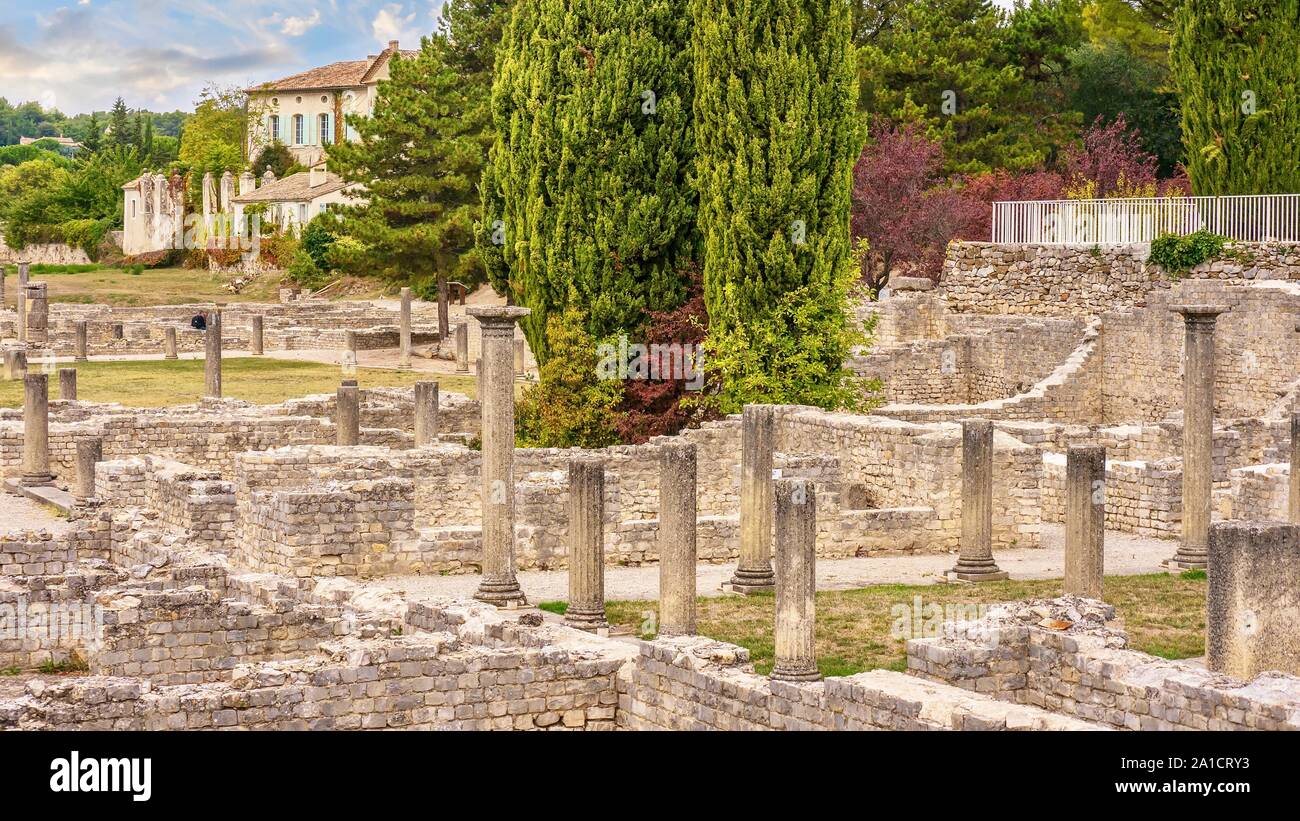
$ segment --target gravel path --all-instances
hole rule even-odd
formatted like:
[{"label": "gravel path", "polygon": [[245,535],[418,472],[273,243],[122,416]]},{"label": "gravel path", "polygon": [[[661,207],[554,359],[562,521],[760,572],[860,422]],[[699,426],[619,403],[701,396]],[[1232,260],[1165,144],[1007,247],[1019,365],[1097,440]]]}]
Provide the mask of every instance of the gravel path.
[{"label": "gravel path", "polygon": [[[943,573],[955,563],[954,553],[887,557],[831,559],[817,561],[818,590],[852,589],[877,584],[929,584],[941,581]],[[1001,568],[1009,572],[1013,579],[1037,579],[1060,578],[1063,574],[1064,540],[1063,528],[1058,525],[1043,525],[1043,548],[996,551],[996,558]],[[1106,572],[1110,575],[1132,575],[1161,571],[1160,562],[1175,552],[1177,542],[1135,537],[1127,534],[1107,533]],[[478,575],[451,575],[447,576],[396,576],[374,581],[375,585],[405,592],[411,600],[441,596],[470,597],[478,585]],[[610,600],[658,599],[658,565],[642,567],[606,567],[606,598]],[[520,571],[520,584],[532,602],[567,599],[567,571]],[[731,577],[734,564],[702,564],[697,567],[697,583],[700,596],[724,595],[719,587]]]},{"label": "gravel path", "polygon": [[5,492],[0,492],[0,531],[32,529],[45,529],[57,533],[67,530],[69,526],[67,521],[28,499]]}]

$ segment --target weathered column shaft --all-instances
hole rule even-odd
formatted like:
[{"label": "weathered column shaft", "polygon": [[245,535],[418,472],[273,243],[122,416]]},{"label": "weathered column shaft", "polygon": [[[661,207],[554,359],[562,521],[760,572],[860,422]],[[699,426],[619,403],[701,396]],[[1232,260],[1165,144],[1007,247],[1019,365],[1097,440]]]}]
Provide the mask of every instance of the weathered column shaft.
[{"label": "weathered column shaft", "polygon": [[164,351],[165,359],[170,360],[176,360],[178,357],[177,340],[177,331],[175,327],[168,327],[164,329]]},{"label": "weathered column shaft", "polygon": [[526,345],[523,339],[514,339],[514,363],[515,375],[522,378],[526,373]]},{"label": "weathered column shaft", "polygon": [[439,340],[446,339],[450,332],[449,306],[448,293],[448,284],[445,277],[438,278],[438,328]]},{"label": "weathered column shaft", "polygon": [[214,310],[210,314],[207,320],[205,335],[205,382],[204,397],[220,398],[222,394],[222,311]]},{"label": "weathered column shaft", "polygon": [[772,473],[775,427],[775,408],[770,405],[749,405],[744,407],[742,414],[740,497],[740,540],[738,565],[730,584],[735,591],[743,593],[773,590],[774,576],[771,563],[773,531],[773,482]]},{"label": "weathered column shaft", "polygon": [[88,360],[88,322],[84,320],[76,322],[75,348],[74,357],[75,361],[83,362]]},{"label": "weathered column shaft", "polygon": [[962,448],[961,539],[958,562],[951,572],[958,580],[977,581],[1007,579],[1007,574],[999,569],[992,555],[994,426],[990,419],[972,419],[962,421]]},{"label": "weathered column shaft", "polygon": [[422,381],[415,384],[414,393],[415,414],[414,425],[415,447],[422,447],[430,445],[437,441],[439,430],[439,384],[435,381]]},{"label": "weathered column shaft", "polygon": [[580,458],[570,461],[568,468],[569,492],[569,599],[564,622],[569,626],[591,631],[608,626],[605,615],[603,523],[604,515],[604,464],[597,459]]},{"label": "weathered column shaft", "polygon": [[514,381],[511,364],[512,341],[517,320],[529,313],[528,309],[509,306],[470,307],[468,313],[480,322],[483,354],[479,364],[478,390],[482,416],[481,433],[482,562],[483,576],[475,598],[495,604],[505,604],[525,600],[517,580],[515,566],[514,502],[515,490],[513,476],[515,425]]},{"label": "weathered column shaft", "polygon": [[403,287],[400,294],[399,350],[400,348],[399,367],[405,369],[411,368],[411,307],[412,293],[410,287]]},{"label": "weathered column shaft", "polygon": [[22,379],[26,372],[26,354],[24,350],[18,349],[9,349],[4,351],[4,378],[7,380],[17,380]]},{"label": "weathered column shaft", "polygon": [[26,284],[20,279],[20,286],[17,288],[15,310],[16,310],[16,328],[18,341],[24,343],[28,342],[27,329],[27,291]]},{"label": "weathered column shaft", "polygon": [[1067,453],[1065,501],[1066,511],[1064,593],[1099,599],[1103,598],[1105,487],[1105,448],[1101,446],[1071,446]]},{"label": "weathered column shaft", "polygon": [[696,592],[697,532],[697,457],[695,444],[674,442],[663,446],[660,453],[658,548],[660,555],[660,605],[658,634],[662,636],[681,635],[695,635],[697,628]]},{"label": "weathered column shaft", "polygon": [[1208,539],[1206,665],[1209,670],[1246,680],[1266,671],[1279,671],[1300,677],[1300,634],[1295,627],[1300,618],[1300,524],[1236,521],[1213,524]]},{"label": "weathered column shaft", "polygon": [[337,388],[336,399],[336,414],[337,446],[356,446],[359,442],[359,388],[352,385],[344,385]]},{"label": "weathered column shaft", "polygon": [[34,347],[45,347],[48,343],[48,324],[49,320],[46,282],[31,282],[26,287],[27,300],[26,341]]},{"label": "weathered column shaft", "polygon": [[29,486],[51,484],[53,477],[50,471],[48,401],[48,376],[43,373],[29,373],[24,376],[24,394],[23,417],[24,421],[23,444],[23,472],[19,482]]},{"label": "weathered column shaft", "polygon": [[1208,537],[1211,519],[1215,358],[1214,333],[1217,317],[1226,307],[1205,305],[1184,305],[1171,309],[1183,314],[1185,329],[1184,373],[1184,412],[1182,508],[1183,540],[1169,565],[1183,569],[1199,569],[1207,567]]},{"label": "weathered column shaft", "polygon": [[88,439],[78,440],[76,446],[76,475],[74,489],[74,497],[78,503],[86,503],[96,498],[96,486],[95,467],[97,463],[103,460],[103,441],[101,437],[95,437]]},{"label": "weathered column shaft", "polygon": [[774,666],[770,678],[783,681],[808,681],[821,679],[816,662],[815,633],[816,508],[814,483],[803,479],[782,479],[774,481],[776,578],[775,648]]},{"label": "weathered column shaft", "polygon": [[74,368],[61,368],[58,370],[59,378],[60,398],[63,400],[77,400],[77,370]]},{"label": "weathered column shaft", "polygon": [[1288,517],[1291,523],[1300,524],[1300,412],[1293,412],[1291,419],[1290,462],[1289,482]]},{"label": "weathered column shaft", "polygon": [[468,333],[469,327],[467,321],[457,326],[455,333],[456,372],[461,373],[469,373],[468,339]]},{"label": "weathered column shaft", "polygon": [[264,355],[264,322],[262,314],[256,314],[251,317],[251,328],[250,351],[253,356],[260,356]]}]

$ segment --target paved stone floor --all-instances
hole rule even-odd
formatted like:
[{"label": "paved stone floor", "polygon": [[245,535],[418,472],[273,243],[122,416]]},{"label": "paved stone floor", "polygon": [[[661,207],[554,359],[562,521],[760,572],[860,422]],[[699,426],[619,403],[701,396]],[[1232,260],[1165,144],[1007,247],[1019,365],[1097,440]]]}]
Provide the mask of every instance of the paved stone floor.
[{"label": "paved stone floor", "polygon": [[68,527],[67,521],[46,508],[28,499],[5,492],[0,492],[0,531],[29,529],[45,529],[55,533],[65,531]]},{"label": "paved stone floor", "polygon": [[[941,582],[943,573],[955,563],[955,554],[931,554],[925,555],[824,560],[817,561],[818,590],[852,589],[877,584],[925,584]],[[1127,534],[1107,533],[1105,568],[1108,575],[1132,575],[1161,571],[1160,562],[1175,552],[1177,542],[1135,537]],[[1043,548],[996,551],[997,562],[1016,579],[1060,578],[1064,572],[1064,531],[1060,525],[1044,525]],[[445,576],[398,576],[375,580],[374,584],[406,592],[413,601],[425,597],[472,595],[478,584],[478,575],[453,575]],[[606,567],[606,598],[610,600],[652,600],[658,598],[658,565],[642,567]],[[532,603],[567,598],[567,570],[555,571],[526,571],[519,573],[520,583]],[[699,595],[724,595],[720,586],[730,578],[734,564],[700,564],[696,570]]]}]

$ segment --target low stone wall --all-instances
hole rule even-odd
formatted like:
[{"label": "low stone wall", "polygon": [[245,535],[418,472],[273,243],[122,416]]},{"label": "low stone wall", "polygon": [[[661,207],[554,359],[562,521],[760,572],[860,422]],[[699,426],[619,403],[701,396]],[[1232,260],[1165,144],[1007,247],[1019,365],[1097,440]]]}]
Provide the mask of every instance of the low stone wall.
[{"label": "low stone wall", "polygon": [[0,265],[16,265],[20,263],[61,265],[76,264],[90,264],[91,261],[83,249],[60,243],[44,244],[30,244],[21,250],[13,249],[0,236]]}]

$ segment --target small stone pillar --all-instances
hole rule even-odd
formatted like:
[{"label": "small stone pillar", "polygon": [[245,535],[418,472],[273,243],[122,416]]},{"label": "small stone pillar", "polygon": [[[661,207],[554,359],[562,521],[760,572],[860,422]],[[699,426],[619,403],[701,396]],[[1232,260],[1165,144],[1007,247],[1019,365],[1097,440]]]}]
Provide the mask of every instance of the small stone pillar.
[{"label": "small stone pillar", "polygon": [[1246,680],[1266,671],[1279,671],[1300,677],[1300,632],[1295,628],[1300,621],[1300,525],[1287,523],[1234,521],[1213,524],[1208,539],[1206,665],[1209,670]]},{"label": "small stone pillar", "polygon": [[7,380],[19,380],[23,378],[26,372],[26,354],[24,350],[20,349],[8,349],[4,351],[4,378]]},{"label": "small stone pillar", "polygon": [[84,320],[76,322],[75,331],[75,348],[74,357],[75,361],[80,362],[88,361],[88,322]]},{"label": "small stone pillar", "polygon": [[27,300],[28,304],[26,323],[26,340],[32,347],[43,348],[48,345],[48,324],[49,320],[46,282],[31,282],[26,287]]},{"label": "small stone pillar", "polygon": [[1103,599],[1105,485],[1105,448],[1101,446],[1071,446],[1067,453],[1065,501],[1066,508],[1064,594]]},{"label": "small stone pillar", "polygon": [[1182,541],[1175,555],[1166,562],[1172,569],[1206,569],[1208,536],[1211,521],[1215,355],[1214,331],[1218,315],[1229,310],[1226,306],[1194,304],[1171,307],[1173,311],[1182,314],[1185,322],[1182,521]]},{"label": "small stone pillar", "polygon": [[124,325],[123,323],[114,323],[111,327],[112,339],[125,339]]},{"label": "small stone pillar", "polygon": [[468,340],[468,322],[463,322],[457,326],[455,333],[455,341],[456,373],[469,373]]},{"label": "small stone pillar", "polygon": [[20,283],[17,289],[16,302],[15,308],[16,312],[16,328],[17,338],[20,343],[27,343],[27,291],[26,284],[20,276]]},{"label": "small stone pillar", "polygon": [[568,470],[569,490],[569,598],[564,624],[583,630],[592,631],[608,627],[605,614],[604,581],[604,463],[597,458],[578,458],[569,462]]},{"label": "small stone pillar", "polygon": [[337,446],[356,446],[359,441],[359,388],[354,385],[342,385],[337,389],[336,400],[336,414]]},{"label": "small stone pillar", "polygon": [[658,547],[660,556],[660,598],[658,636],[695,635],[697,628],[696,592],[697,532],[697,462],[696,445],[686,442],[672,442],[661,447],[660,458]]},{"label": "small stone pillar", "polygon": [[29,281],[29,277],[30,263],[26,262],[18,262],[18,285],[20,289],[26,286]]},{"label": "small stone pillar", "polygon": [[95,467],[97,463],[103,460],[103,441],[101,437],[78,440],[76,446],[76,475],[73,495],[77,505],[92,505],[96,499],[96,486]]},{"label": "small stone pillar", "polygon": [[264,355],[264,320],[262,314],[254,314],[251,318],[251,328],[250,351],[252,356],[260,356]]},{"label": "small stone pillar", "polygon": [[214,310],[209,313],[206,324],[205,337],[205,383],[204,396],[211,398],[222,398],[222,311]]},{"label": "small stone pillar", "polygon": [[439,340],[446,339],[450,333],[450,329],[448,289],[448,283],[445,277],[439,277],[437,285],[438,289],[438,335]]},{"label": "small stone pillar", "polygon": [[773,490],[772,468],[775,430],[775,408],[770,405],[747,405],[742,412],[740,499],[740,541],[738,566],[729,584],[734,591],[744,594],[774,590],[774,576],[771,563],[773,530],[772,520]]},{"label": "small stone pillar", "polygon": [[61,368],[58,370],[59,376],[60,399],[65,400],[77,400],[77,370],[74,368]]},{"label": "small stone pillar", "polygon": [[166,327],[164,330],[164,358],[167,360],[174,360],[178,359],[177,344],[177,331],[175,327]]},{"label": "small stone pillar", "polygon": [[1289,481],[1288,518],[1291,523],[1300,525],[1300,412],[1293,412],[1291,418],[1290,465]]},{"label": "small stone pillar", "polygon": [[7,270],[5,265],[0,264],[0,310],[2,310],[6,300],[6,284]]},{"label": "small stone pillar", "polygon": [[522,379],[526,374],[526,342],[522,339],[514,339],[514,364],[515,376]]},{"label": "small stone pillar", "polygon": [[819,680],[815,647],[815,579],[816,508],[814,483],[804,479],[774,480],[776,569],[775,657],[771,678],[775,680],[798,682]]},{"label": "small stone pillar", "polygon": [[478,394],[481,407],[481,443],[482,555],[483,577],[474,598],[498,605],[527,601],[517,582],[515,559],[513,459],[515,436],[515,398],[511,359],[512,342],[517,321],[530,313],[529,309],[510,306],[473,306],[466,311],[480,323],[482,335],[482,357],[479,364]]},{"label": "small stone pillar", "polygon": [[53,483],[53,476],[50,470],[49,445],[48,396],[48,376],[43,373],[29,373],[24,376],[24,394],[23,417],[24,421],[23,444],[23,466],[20,481],[22,485],[29,486],[49,485]]},{"label": "small stone pillar", "polygon": [[399,355],[399,362],[398,367],[402,369],[408,369],[412,368],[411,355],[411,305],[412,295],[411,288],[403,287],[400,293]]},{"label": "small stone pillar", "polygon": [[422,381],[415,384],[414,394],[415,410],[414,431],[416,447],[424,447],[436,442],[439,430],[439,384],[435,381]]},{"label": "small stone pillar", "polygon": [[355,330],[347,330],[345,333],[345,340],[344,351],[341,365],[342,369],[345,374],[355,374],[358,362],[357,353],[357,336]]},{"label": "small stone pillar", "polygon": [[992,555],[992,528],[994,427],[991,420],[983,419],[962,420],[962,450],[961,537],[958,562],[950,572],[951,577],[964,581],[1007,580],[1008,574],[1000,570]]}]

